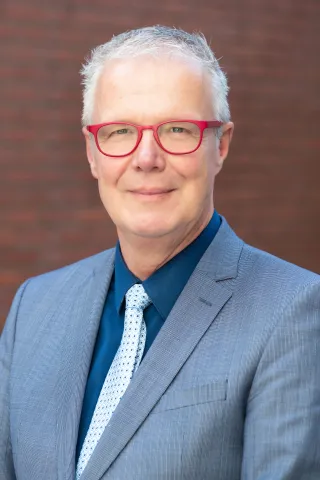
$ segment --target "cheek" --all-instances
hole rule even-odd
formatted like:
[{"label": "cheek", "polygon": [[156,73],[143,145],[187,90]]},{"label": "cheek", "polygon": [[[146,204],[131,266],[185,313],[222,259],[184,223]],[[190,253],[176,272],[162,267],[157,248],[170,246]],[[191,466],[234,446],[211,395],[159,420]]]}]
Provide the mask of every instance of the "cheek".
[{"label": "cheek", "polygon": [[214,158],[213,152],[204,154],[204,153],[196,155],[191,155],[186,158],[184,163],[179,163],[179,173],[185,179],[182,183],[184,186],[183,190],[184,202],[191,209],[197,209],[207,201],[211,201],[213,194],[215,176],[217,172],[217,167]]},{"label": "cheek", "polygon": [[214,163],[209,156],[204,154],[200,155],[191,154],[181,159],[181,161],[177,162],[175,166],[176,172],[188,183],[200,182],[201,183],[205,182],[207,178],[212,178],[214,174]]},{"label": "cheek", "polygon": [[101,189],[105,186],[112,187],[117,185],[121,178],[125,170],[125,166],[123,161],[116,159],[105,157],[102,158],[98,157],[96,163],[96,168],[98,181]]}]

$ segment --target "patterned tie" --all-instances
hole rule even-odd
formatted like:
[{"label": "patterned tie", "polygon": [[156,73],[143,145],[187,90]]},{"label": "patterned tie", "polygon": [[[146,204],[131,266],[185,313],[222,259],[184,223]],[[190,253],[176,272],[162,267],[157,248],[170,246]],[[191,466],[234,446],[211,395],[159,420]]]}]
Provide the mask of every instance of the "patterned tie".
[{"label": "patterned tie", "polygon": [[113,413],[121,399],[141,361],[145,345],[146,335],[146,327],[143,317],[143,310],[152,302],[141,284],[135,284],[128,291],[126,295],[126,306],[124,324],[124,329],[120,345],[106,377],[98,399],[90,425],[81,450],[77,466],[76,475],[76,479],[79,479],[86,465]]}]

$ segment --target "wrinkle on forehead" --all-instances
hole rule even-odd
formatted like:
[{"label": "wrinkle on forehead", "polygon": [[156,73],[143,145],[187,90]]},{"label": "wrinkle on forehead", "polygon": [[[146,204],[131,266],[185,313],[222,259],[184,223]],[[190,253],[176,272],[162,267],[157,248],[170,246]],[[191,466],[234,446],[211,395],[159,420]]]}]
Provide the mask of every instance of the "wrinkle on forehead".
[{"label": "wrinkle on forehead", "polygon": [[196,60],[173,56],[154,57],[144,56],[131,59],[115,59],[108,62],[105,67],[98,82],[95,99],[94,118],[95,123],[114,120],[151,122],[151,123],[181,116],[185,118],[192,114],[191,119],[204,119],[209,120],[214,118],[212,91],[209,74]]}]

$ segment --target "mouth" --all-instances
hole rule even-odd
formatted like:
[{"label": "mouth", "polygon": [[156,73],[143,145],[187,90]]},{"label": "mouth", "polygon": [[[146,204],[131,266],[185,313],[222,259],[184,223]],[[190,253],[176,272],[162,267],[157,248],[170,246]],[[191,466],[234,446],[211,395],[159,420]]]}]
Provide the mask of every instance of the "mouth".
[{"label": "mouth", "polygon": [[173,189],[142,189],[138,190],[131,191],[129,192],[139,198],[152,199],[163,198],[167,196],[175,190]]},{"label": "mouth", "polygon": [[168,193],[174,190],[175,189],[169,188],[140,188],[133,190],[130,191],[133,193],[149,195],[158,194]]}]

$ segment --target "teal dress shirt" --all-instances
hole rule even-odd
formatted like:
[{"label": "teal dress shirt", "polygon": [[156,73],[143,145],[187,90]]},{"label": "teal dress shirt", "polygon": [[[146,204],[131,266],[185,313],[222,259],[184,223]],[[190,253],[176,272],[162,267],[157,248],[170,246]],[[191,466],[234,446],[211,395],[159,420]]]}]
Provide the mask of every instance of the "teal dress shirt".
[{"label": "teal dress shirt", "polygon": [[145,348],[143,356],[145,356],[196,266],[218,231],[222,219],[215,211],[210,222],[195,240],[145,280],[141,282],[128,268],[122,256],[119,242],[116,247],[114,272],[110,285],[102,314],[85,391],[79,428],[76,455],[77,460],[94,412],[97,401],[105,379],[114,357],[120,344],[124,325],[125,303],[125,294],[135,283],[142,283],[152,302],[144,311],[144,316],[147,332]]}]

